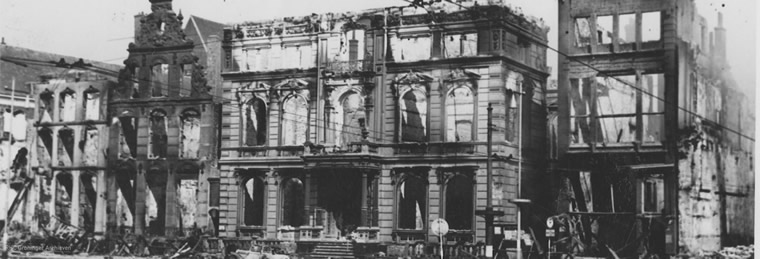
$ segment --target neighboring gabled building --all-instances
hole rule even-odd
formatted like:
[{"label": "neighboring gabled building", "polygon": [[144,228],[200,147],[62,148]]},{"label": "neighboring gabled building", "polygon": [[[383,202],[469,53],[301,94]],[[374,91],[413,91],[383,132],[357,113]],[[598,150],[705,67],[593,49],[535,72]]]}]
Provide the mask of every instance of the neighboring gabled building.
[{"label": "neighboring gabled building", "polygon": [[[222,108],[221,147],[220,237],[229,243],[251,240],[259,242],[293,244],[296,251],[317,256],[358,256],[380,251],[396,256],[438,253],[438,238],[430,233],[430,223],[437,218],[445,218],[452,229],[447,236],[446,254],[462,253],[454,248],[458,243],[469,253],[484,256],[485,221],[475,213],[485,209],[487,201],[487,106],[493,104],[494,152],[505,159],[493,162],[493,203],[496,210],[505,214],[496,218],[498,228],[515,228],[517,207],[508,201],[518,197],[519,145],[522,141],[523,184],[527,186],[541,182],[544,175],[545,114],[546,56],[547,29],[504,6],[474,4],[470,1],[463,1],[470,10],[448,3],[434,4],[429,15],[423,8],[393,7],[354,13],[315,15],[236,24],[224,31],[223,99],[230,101]],[[539,200],[541,190],[525,186],[520,197]],[[349,239],[356,240],[355,251],[347,250]]]}]

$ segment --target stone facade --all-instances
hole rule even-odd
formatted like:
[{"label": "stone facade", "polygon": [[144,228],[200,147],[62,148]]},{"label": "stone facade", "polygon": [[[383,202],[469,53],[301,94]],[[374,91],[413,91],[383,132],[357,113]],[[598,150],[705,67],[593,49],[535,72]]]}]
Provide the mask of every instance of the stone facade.
[{"label": "stone facade", "polygon": [[[224,31],[223,100],[221,132],[220,237],[230,242],[294,242],[300,252],[313,253],[317,242],[353,239],[367,252],[381,250],[400,255],[431,251],[439,241],[429,230],[430,222],[437,218],[447,219],[453,230],[447,235],[447,249],[460,241],[471,253],[484,254],[485,221],[474,212],[485,209],[487,201],[486,157],[487,106],[493,104],[493,150],[501,158],[493,163],[493,206],[505,214],[495,219],[500,227],[516,227],[516,206],[508,201],[517,197],[519,129],[522,125],[522,179],[525,184],[539,182],[544,168],[545,103],[544,94],[548,71],[545,59],[547,29],[505,7],[497,6],[478,6],[466,1],[475,11],[469,12],[449,4],[435,4],[436,15],[429,15],[413,8],[393,7],[383,10],[354,13],[317,15],[234,25]],[[540,191],[525,187],[521,196],[531,198]],[[518,111],[522,112],[523,124],[519,124]],[[413,249],[419,243],[425,250]]]}]

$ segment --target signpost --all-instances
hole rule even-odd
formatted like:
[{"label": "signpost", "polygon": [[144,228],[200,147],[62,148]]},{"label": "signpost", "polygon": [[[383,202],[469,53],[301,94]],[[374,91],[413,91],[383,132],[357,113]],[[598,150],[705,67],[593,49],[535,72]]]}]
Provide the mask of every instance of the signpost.
[{"label": "signpost", "polygon": [[446,220],[439,218],[435,220],[434,220],[431,225],[431,229],[433,233],[434,234],[439,236],[440,244],[440,255],[441,259],[445,258],[444,257],[443,242],[444,244],[443,237],[443,236],[447,234],[449,230],[449,226]]}]

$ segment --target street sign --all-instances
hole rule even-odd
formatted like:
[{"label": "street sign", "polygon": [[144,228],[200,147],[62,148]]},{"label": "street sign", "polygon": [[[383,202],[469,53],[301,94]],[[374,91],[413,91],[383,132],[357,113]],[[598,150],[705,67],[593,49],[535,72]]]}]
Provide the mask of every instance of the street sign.
[{"label": "street sign", "polygon": [[438,218],[432,222],[431,227],[433,234],[440,236],[446,235],[449,230],[449,226],[445,219]]},{"label": "street sign", "polygon": [[546,237],[555,237],[555,230],[553,229],[546,229]]}]

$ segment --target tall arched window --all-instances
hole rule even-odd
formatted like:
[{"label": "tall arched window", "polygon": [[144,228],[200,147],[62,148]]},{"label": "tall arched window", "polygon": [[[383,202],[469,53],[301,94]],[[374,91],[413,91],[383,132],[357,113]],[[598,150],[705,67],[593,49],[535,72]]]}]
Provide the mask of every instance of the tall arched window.
[{"label": "tall arched window", "polygon": [[265,200],[264,198],[266,185],[260,177],[252,177],[245,180],[241,186],[242,190],[243,208],[242,207],[243,215],[243,225],[248,226],[264,226],[265,204]]},{"label": "tall arched window", "polygon": [[38,138],[39,140],[37,145],[38,155],[38,160],[40,165],[51,165],[51,161],[53,153],[53,131],[48,128],[43,128],[38,131]]},{"label": "tall arched window", "polygon": [[447,130],[446,141],[452,142],[467,141],[471,141],[474,117],[474,98],[472,90],[470,88],[463,86],[459,86],[450,91],[446,99],[446,114]]},{"label": "tall arched window", "polygon": [[445,190],[445,218],[449,225],[450,229],[457,230],[471,230],[474,214],[474,203],[473,181],[468,177],[464,175],[458,174],[449,179],[446,183]]},{"label": "tall arched window", "polygon": [[53,122],[54,98],[54,94],[47,89],[41,93],[39,97],[39,122]]},{"label": "tall arched window", "polygon": [[299,95],[292,95],[284,101],[283,107],[282,138],[283,145],[302,145],[306,140],[306,133],[308,126],[308,108],[306,99]]},{"label": "tall arched window", "polygon": [[422,175],[408,174],[397,186],[397,213],[396,217],[398,222],[397,227],[399,229],[404,229],[423,230],[426,221],[427,182]]},{"label": "tall arched window", "polygon": [[121,126],[120,131],[119,154],[119,158],[132,158],[136,157],[137,133],[137,119],[133,117],[129,116],[118,117],[120,126]]},{"label": "tall arched window", "polygon": [[98,178],[96,173],[91,171],[87,171],[80,175],[81,187],[82,191],[85,195],[84,194],[84,199],[80,199],[80,206],[83,211],[81,212],[82,218],[81,220],[85,228],[89,231],[94,231],[96,213],[97,207],[96,208],[97,186]]},{"label": "tall arched window", "polygon": [[55,178],[55,182],[53,190],[56,192],[54,197],[55,210],[54,212],[58,219],[66,223],[72,224],[72,220],[70,211],[73,183],[73,178],[71,174],[66,172],[57,172]]},{"label": "tall arched window", "polygon": [[83,140],[84,138],[84,145],[82,157],[82,164],[89,166],[97,166],[99,154],[98,149],[99,140],[98,133],[98,129],[89,125],[85,130]]},{"label": "tall arched window", "polygon": [[427,116],[427,98],[423,92],[416,90],[410,90],[403,94],[400,101],[401,119],[401,141],[423,142],[427,140],[427,128],[426,124]]},{"label": "tall arched window", "polygon": [[73,164],[74,150],[74,131],[70,128],[65,127],[59,130],[58,133],[59,140],[58,145],[58,166],[70,166]]},{"label": "tall arched window", "polygon": [[84,92],[84,102],[85,120],[98,120],[100,116],[99,117],[100,111],[100,92],[96,89],[91,87]]},{"label": "tall arched window", "polygon": [[76,120],[76,93],[72,89],[68,88],[60,92],[60,99],[59,120],[65,122],[72,121]]},{"label": "tall arched window", "polygon": [[149,158],[166,158],[167,144],[168,137],[167,136],[166,113],[162,110],[155,110],[151,112],[150,119],[150,137],[149,154]]},{"label": "tall arched window", "polygon": [[200,113],[195,110],[190,109],[185,111],[184,111],[180,117],[181,125],[180,132],[180,158],[184,158],[189,159],[198,158],[199,154],[200,128]]},{"label": "tall arched window", "polygon": [[167,96],[168,84],[169,68],[169,64],[155,64],[151,69],[151,79],[152,97],[162,97]]},{"label": "tall arched window", "polygon": [[362,140],[361,134],[362,130],[362,127],[359,121],[366,118],[364,103],[364,99],[357,93],[352,91],[345,95],[341,100],[341,108],[337,109],[338,115],[336,118],[337,129],[335,138],[337,146],[344,146],[344,147],[352,142],[357,142]]},{"label": "tall arched window", "polygon": [[290,178],[282,182],[281,186],[282,188],[282,199],[281,210],[282,212],[281,225],[296,227],[303,225],[304,201],[304,190],[303,183],[298,178]]},{"label": "tall arched window", "polygon": [[244,127],[244,137],[245,145],[250,146],[258,146],[265,145],[267,140],[267,106],[265,102],[258,98],[254,97],[247,102],[243,107],[244,111],[243,112],[245,126]]}]

